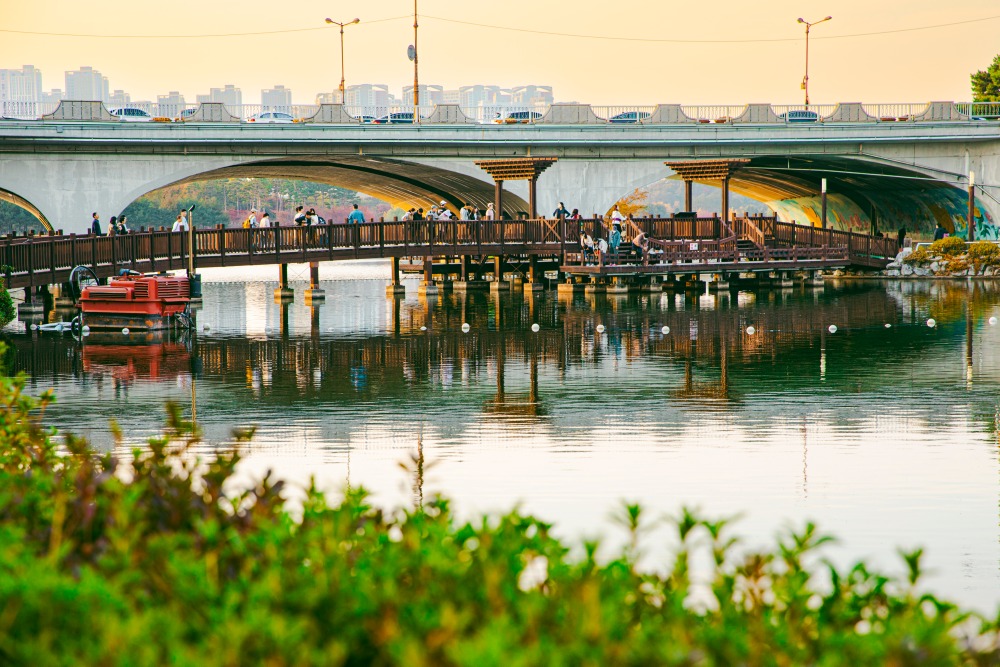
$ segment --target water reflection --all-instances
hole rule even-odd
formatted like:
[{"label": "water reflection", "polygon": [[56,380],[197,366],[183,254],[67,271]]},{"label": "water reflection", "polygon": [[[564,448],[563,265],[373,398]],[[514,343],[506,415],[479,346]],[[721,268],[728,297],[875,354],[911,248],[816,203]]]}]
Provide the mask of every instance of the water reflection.
[{"label": "water reflection", "polygon": [[418,448],[436,465],[425,484],[453,495],[466,510],[506,508],[519,500],[572,535],[597,533],[610,508],[622,498],[642,500],[658,511],[674,511],[680,503],[700,504],[710,513],[747,515],[744,532],[764,536],[789,520],[815,519],[845,540],[844,558],[875,554],[890,564],[894,546],[926,545],[949,593],[985,607],[1000,601],[997,456],[1000,327],[990,325],[1000,293],[989,283],[846,283],[825,288],[712,294],[637,294],[622,298],[446,292],[434,298],[386,299],[381,281],[325,282],[326,304],[274,303],[272,283],[207,283],[196,335],[142,345],[75,343],[69,338],[31,332],[11,336],[10,368],[29,372],[35,391],[54,386],[60,402],[48,414],[55,425],[87,434],[100,447],[112,447],[108,419],[119,420],[134,446],[159,429],[164,399],[197,405],[198,417],[212,446],[228,442],[233,424],[260,426],[247,463],[254,472],[270,466],[287,478],[366,485],[386,504],[407,500],[413,491],[396,464]]}]

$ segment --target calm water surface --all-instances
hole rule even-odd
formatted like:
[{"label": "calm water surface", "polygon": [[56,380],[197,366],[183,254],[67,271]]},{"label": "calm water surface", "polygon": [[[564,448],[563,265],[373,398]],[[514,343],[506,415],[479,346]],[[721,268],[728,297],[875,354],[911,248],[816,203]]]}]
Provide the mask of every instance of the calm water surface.
[{"label": "calm water surface", "polygon": [[[312,475],[326,488],[363,485],[386,507],[412,501],[409,481],[398,464],[420,447],[430,463],[424,492],[443,491],[463,514],[521,507],[557,524],[560,534],[573,540],[616,532],[607,516],[623,499],[642,502],[655,516],[676,513],[682,505],[697,506],[712,516],[742,514],[737,530],[753,545],[766,544],[779,529],[813,520],[840,539],[830,553],[842,564],[863,557],[900,572],[895,547],[926,546],[931,588],[959,601],[992,612],[1000,601],[997,417],[1000,406],[1000,328],[988,322],[1000,313],[1000,291],[988,284],[940,283],[828,284],[825,291],[801,288],[722,295],[631,295],[626,298],[534,296],[446,293],[429,301],[418,297],[411,282],[406,300],[386,300],[381,263],[323,266],[327,302],[315,310],[304,303],[298,282],[294,304],[275,304],[270,273],[208,272],[196,335],[188,339],[130,346],[121,338],[79,346],[66,335],[10,333],[17,368],[30,373],[32,390],[55,388],[59,403],[47,415],[53,425],[88,435],[99,448],[113,447],[107,421],[117,419],[134,445],[159,430],[167,398],[195,407],[210,449],[227,444],[233,425],[258,426],[243,474],[257,476],[267,469],[304,485]],[[647,559],[653,567],[666,562],[665,535],[651,537]]]}]

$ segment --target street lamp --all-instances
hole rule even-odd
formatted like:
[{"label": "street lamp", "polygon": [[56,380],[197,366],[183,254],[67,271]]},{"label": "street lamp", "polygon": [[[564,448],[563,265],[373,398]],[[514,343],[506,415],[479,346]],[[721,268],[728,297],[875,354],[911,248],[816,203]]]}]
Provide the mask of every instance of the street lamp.
[{"label": "street lamp", "polygon": [[805,91],[805,105],[808,110],[809,102],[808,83],[809,77],[808,73],[809,55],[809,36],[811,27],[818,24],[832,19],[832,16],[828,16],[821,20],[810,23],[799,17],[797,22],[806,25],[806,44],[805,67],[805,74],[800,87]]},{"label": "street lamp", "polygon": [[414,90],[413,104],[414,108],[413,115],[413,123],[419,123],[419,93],[418,70],[418,56],[417,52],[418,38],[418,13],[417,0],[414,0],[414,21],[413,25],[414,31],[414,41],[411,49],[408,49],[408,54],[414,65]]},{"label": "street lamp", "polygon": [[328,24],[338,25],[340,28],[341,64],[341,78],[339,90],[340,90],[340,101],[342,105],[346,102],[345,94],[344,56],[344,27],[347,25],[358,24],[361,19],[356,18],[352,21],[344,23],[335,21],[327,17],[324,21]]}]

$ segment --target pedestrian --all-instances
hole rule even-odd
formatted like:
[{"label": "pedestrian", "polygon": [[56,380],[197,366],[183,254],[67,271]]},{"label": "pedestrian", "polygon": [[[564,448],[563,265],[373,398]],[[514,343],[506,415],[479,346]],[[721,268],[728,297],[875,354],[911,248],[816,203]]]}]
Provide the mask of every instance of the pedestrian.
[{"label": "pedestrian", "polygon": [[127,216],[122,215],[118,219],[118,234],[127,234],[131,232],[127,226]]},{"label": "pedestrian", "polygon": [[461,207],[460,212],[459,219],[463,221],[471,220],[471,208],[469,204],[465,204]]},{"label": "pedestrian", "polygon": [[451,211],[447,206],[447,201],[441,201],[437,220],[450,220],[454,217]]},{"label": "pedestrian", "polygon": [[588,233],[583,233],[581,236],[581,245],[583,250],[584,260],[586,262],[594,259],[595,245],[592,237]]},{"label": "pedestrian", "polygon": [[597,251],[599,260],[603,262],[603,258],[607,255],[608,251],[608,244],[606,240],[602,237],[597,240],[596,243]]},{"label": "pedestrian", "polygon": [[901,248],[903,247],[906,238],[907,232],[905,226],[899,229],[898,234],[898,247]]},{"label": "pedestrian", "polygon": [[405,212],[401,218],[401,221],[412,221],[414,213],[414,208],[411,208]]},{"label": "pedestrian", "polygon": [[186,228],[187,228],[188,222],[188,212],[185,208],[180,210],[180,215],[184,223],[185,227]]},{"label": "pedestrian", "polygon": [[348,216],[347,221],[350,224],[360,224],[365,222],[365,217],[363,213],[359,210],[359,206],[356,202],[353,206],[353,209]]},{"label": "pedestrian", "polygon": [[482,219],[482,214],[478,206],[473,206],[471,214],[471,219],[477,221]]},{"label": "pedestrian", "polygon": [[101,226],[99,216],[97,212],[92,212],[91,233],[95,235],[102,235]]},{"label": "pedestrian", "polygon": [[117,216],[112,216],[109,221],[108,234],[110,236],[116,235],[117,231]]},{"label": "pedestrian", "polygon": [[619,209],[618,204],[615,204],[612,211],[610,216],[613,224],[618,223],[616,224],[620,227],[624,219],[624,216]]},{"label": "pedestrian", "polygon": [[178,214],[171,231],[174,232],[182,232],[187,231],[188,227],[186,217]]},{"label": "pedestrian", "polygon": [[293,221],[295,225],[302,226],[307,224],[307,217],[304,211],[304,207],[300,205],[295,208],[295,212],[293,217]]},{"label": "pedestrian", "polygon": [[248,217],[244,223],[243,228],[257,228],[257,222],[256,209],[252,208]]},{"label": "pedestrian", "polygon": [[946,237],[948,233],[939,221],[936,225],[934,236],[934,240],[936,241]]},{"label": "pedestrian", "polygon": [[569,212],[566,208],[563,202],[559,202],[558,206],[553,213],[553,217],[557,219],[561,217],[565,218],[570,216]]},{"label": "pedestrian", "polygon": [[423,220],[424,218],[424,209],[422,208],[418,208],[414,214],[413,219],[413,220],[418,221]]},{"label": "pedestrian", "polygon": [[270,228],[272,225],[270,217],[268,212],[264,211],[257,225],[261,228]]},{"label": "pedestrian", "polygon": [[491,202],[487,204],[487,208],[484,216],[486,220],[495,220],[495,215],[494,204]]}]

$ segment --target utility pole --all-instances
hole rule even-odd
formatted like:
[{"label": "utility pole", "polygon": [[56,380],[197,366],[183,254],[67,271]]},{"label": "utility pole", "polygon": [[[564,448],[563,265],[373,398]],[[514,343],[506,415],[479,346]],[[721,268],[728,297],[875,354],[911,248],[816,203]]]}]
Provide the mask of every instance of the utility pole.
[{"label": "utility pole", "polygon": [[821,20],[810,23],[799,17],[797,22],[806,25],[805,40],[806,49],[805,52],[805,74],[800,87],[805,91],[805,106],[808,110],[809,102],[808,82],[809,80],[809,37],[811,27],[818,24],[832,19],[832,16],[828,16]]},{"label": "utility pole", "polygon": [[414,83],[413,94],[414,112],[413,123],[419,124],[419,90],[418,67],[418,0],[414,0],[414,21],[413,25],[414,31],[413,57],[414,69]]},{"label": "utility pole", "polygon": [[341,66],[341,77],[339,89],[340,93],[340,104],[346,104],[345,89],[345,62],[344,39],[344,29],[346,25],[351,25],[359,23],[360,19],[356,18],[352,21],[344,23],[335,21],[329,18],[325,18],[325,23],[336,25],[340,27]]}]

